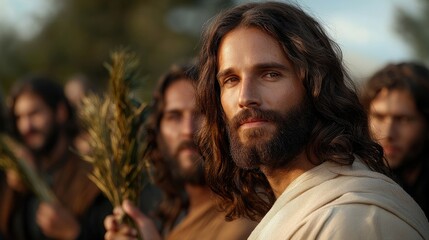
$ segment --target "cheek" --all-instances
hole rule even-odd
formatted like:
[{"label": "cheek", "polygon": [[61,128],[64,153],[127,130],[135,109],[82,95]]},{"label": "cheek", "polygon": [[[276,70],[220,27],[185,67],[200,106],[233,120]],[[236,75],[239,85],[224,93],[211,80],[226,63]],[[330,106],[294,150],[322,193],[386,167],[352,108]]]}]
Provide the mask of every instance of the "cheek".
[{"label": "cheek", "polygon": [[32,124],[32,126],[36,129],[40,131],[41,130],[45,131],[56,124],[54,124],[55,120],[54,117],[47,114],[37,114],[33,116],[31,120]]},{"label": "cheek", "polygon": [[17,130],[21,133],[27,129],[24,128],[29,128],[24,126],[29,124],[25,124],[24,121],[25,120],[20,119],[16,121],[16,126]]},{"label": "cheek", "polygon": [[165,146],[170,153],[172,153],[174,149],[177,144],[177,136],[175,133],[178,131],[174,127],[169,124],[161,124],[160,127],[160,135]]},{"label": "cheek", "polygon": [[427,133],[426,129],[422,126],[417,126],[419,127],[411,127],[407,129],[403,129],[402,134],[403,139],[404,143],[405,144],[410,148],[417,145],[425,140]]},{"label": "cheek", "polygon": [[380,139],[381,132],[381,128],[379,124],[377,122],[370,119],[369,122],[370,133],[372,137],[376,140]]},{"label": "cheek", "polygon": [[50,125],[49,121],[46,120],[48,119],[39,118],[35,118],[33,122],[34,129],[35,128],[39,130],[46,129],[48,125]]},{"label": "cheek", "polygon": [[233,99],[232,96],[229,96],[223,93],[221,95],[221,102],[222,108],[228,120],[232,119],[234,110],[233,109],[233,102],[232,104]]},{"label": "cheek", "polygon": [[292,107],[300,105],[302,102],[302,97],[293,93],[281,91],[281,92],[270,91],[272,92],[266,92],[264,99],[264,103],[266,108],[276,111],[283,114],[287,113]]}]

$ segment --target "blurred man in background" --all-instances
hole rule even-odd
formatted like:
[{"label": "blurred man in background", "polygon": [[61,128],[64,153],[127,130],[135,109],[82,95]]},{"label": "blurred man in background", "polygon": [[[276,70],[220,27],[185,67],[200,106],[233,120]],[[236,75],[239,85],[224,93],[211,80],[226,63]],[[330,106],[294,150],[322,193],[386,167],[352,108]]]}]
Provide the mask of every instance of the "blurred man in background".
[{"label": "blurred man in background", "polygon": [[[64,86],[64,92],[66,97],[76,112],[81,111],[82,101],[88,94],[95,94],[94,89],[91,85],[90,82],[86,76],[82,74],[76,74],[69,78],[66,82]],[[84,131],[81,131],[74,137],[73,144],[78,152],[84,155],[89,153],[91,149],[88,142],[88,133]]]},{"label": "blurred man in background", "polygon": [[389,64],[374,74],[367,82],[362,100],[368,111],[370,129],[375,140],[381,144],[390,167],[405,190],[412,196],[425,212],[426,216],[429,216],[429,106],[429,72],[428,68],[421,64],[409,62],[403,63]]},{"label": "blurred man in background", "polygon": [[94,88],[92,87],[90,82],[86,76],[82,74],[78,74],[71,76],[66,82],[64,86],[64,92],[71,105],[77,110],[79,109],[82,104],[82,100],[88,93],[93,92],[94,92]]},{"label": "blurred man in background", "polygon": [[[42,202],[33,194],[26,191],[14,191],[4,196],[13,199],[10,206],[1,206],[3,211],[7,210],[10,214],[4,214],[2,222],[7,223],[5,236],[10,239],[102,239],[104,233],[102,221],[111,209],[110,203],[101,194],[95,185],[89,180],[87,176],[91,169],[90,165],[82,160],[72,152],[73,146],[73,140],[78,131],[74,112],[64,94],[62,87],[45,77],[30,77],[20,82],[13,87],[10,96],[10,118],[12,122],[12,129],[15,136],[31,153],[31,164],[52,189],[58,200],[52,203]],[[20,184],[10,182],[11,188]]]},{"label": "blurred man in background", "polygon": [[[208,239],[246,239],[257,223],[242,218],[232,222],[226,222],[224,214],[217,209],[213,194],[205,182],[202,159],[199,150],[195,144],[194,137],[203,120],[195,105],[195,92],[193,83],[196,78],[193,68],[185,66],[181,67],[175,66],[160,81],[154,94],[153,107],[153,113],[148,122],[149,139],[152,144],[153,148],[150,154],[150,159],[154,167],[155,182],[164,191],[164,198],[158,210],[158,217],[161,223],[161,234],[165,239],[178,240],[185,239],[189,240]],[[135,207],[128,202],[124,202],[123,208],[136,222],[140,233],[144,239],[161,239],[160,235],[156,230],[153,223]],[[117,223],[113,215],[106,218],[105,225],[107,230],[106,239],[126,239],[135,237],[136,232],[128,227]]]}]

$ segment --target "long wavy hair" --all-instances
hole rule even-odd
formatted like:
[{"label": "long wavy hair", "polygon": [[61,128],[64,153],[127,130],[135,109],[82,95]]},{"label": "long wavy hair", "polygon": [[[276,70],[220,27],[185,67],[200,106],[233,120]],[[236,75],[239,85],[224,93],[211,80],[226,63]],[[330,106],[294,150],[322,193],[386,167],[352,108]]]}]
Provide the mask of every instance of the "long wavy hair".
[{"label": "long wavy hair", "polygon": [[328,160],[347,165],[351,165],[357,156],[372,170],[384,173],[389,173],[384,161],[382,148],[370,138],[365,111],[360,103],[354,87],[342,63],[341,49],[326,34],[318,22],[298,7],[284,3],[274,2],[250,3],[238,6],[219,14],[205,30],[202,41],[202,47],[199,57],[199,80],[197,86],[197,104],[206,118],[206,123],[199,133],[198,140],[205,162],[207,183],[221,198],[221,206],[226,213],[227,220],[243,216],[256,220],[264,216],[276,199],[266,178],[260,170],[249,170],[237,168],[231,156],[229,140],[226,128],[226,119],[220,100],[220,88],[216,77],[218,65],[218,53],[220,44],[224,36],[234,29],[241,27],[251,27],[259,29],[278,41],[302,80],[308,97],[315,112],[316,122],[312,130],[312,136],[305,150],[308,156],[316,156],[311,161],[317,165]]},{"label": "long wavy hair", "polygon": [[153,175],[155,183],[163,192],[163,199],[156,212],[157,217],[160,219],[162,232],[169,232],[173,227],[182,210],[187,209],[188,207],[188,200],[184,191],[184,183],[181,181],[175,178],[171,170],[171,166],[164,158],[159,145],[160,129],[160,125],[166,103],[165,102],[165,94],[168,88],[174,83],[180,80],[188,80],[192,83],[194,83],[196,79],[196,72],[194,64],[187,63],[180,65],[173,65],[168,72],[159,79],[158,84],[153,94],[153,99],[151,104],[152,112],[145,125],[147,133],[147,137],[149,144],[151,147],[148,154],[149,160],[154,168]]}]

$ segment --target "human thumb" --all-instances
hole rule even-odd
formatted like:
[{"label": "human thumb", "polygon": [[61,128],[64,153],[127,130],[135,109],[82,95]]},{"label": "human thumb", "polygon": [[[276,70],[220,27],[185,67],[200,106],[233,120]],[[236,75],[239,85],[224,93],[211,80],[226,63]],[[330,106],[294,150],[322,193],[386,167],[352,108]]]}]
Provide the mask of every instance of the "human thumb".
[{"label": "human thumb", "polygon": [[125,213],[132,218],[137,225],[139,231],[143,239],[161,240],[162,239],[155,225],[152,220],[142,213],[131,201],[127,200],[125,200],[122,205],[122,207]]},{"label": "human thumb", "polygon": [[140,226],[144,225],[144,223],[147,219],[147,217],[140,211],[138,207],[129,200],[124,200],[122,206],[123,209],[125,213],[129,216]]}]

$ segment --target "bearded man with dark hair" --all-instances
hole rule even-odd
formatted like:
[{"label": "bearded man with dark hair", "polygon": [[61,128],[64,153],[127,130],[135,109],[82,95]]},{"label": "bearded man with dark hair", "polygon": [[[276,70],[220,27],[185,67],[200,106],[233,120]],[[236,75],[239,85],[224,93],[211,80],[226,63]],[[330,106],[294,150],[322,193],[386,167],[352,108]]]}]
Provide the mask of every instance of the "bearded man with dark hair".
[{"label": "bearded man with dark hair", "polygon": [[152,164],[155,183],[162,191],[163,198],[157,209],[155,220],[159,220],[161,226],[159,232],[152,221],[137,208],[128,201],[124,202],[123,207],[124,211],[132,217],[137,224],[137,229],[131,230],[130,226],[118,223],[113,214],[107,217],[105,223],[107,231],[105,240],[122,239],[134,239],[139,231],[143,239],[160,239],[177,240],[222,239],[237,240],[246,239],[257,223],[244,218],[231,222],[226,222],[223,213],[218,210],[216,204],[216,198],[206,183],[201,155],[195,141],[195,136],[203,121],[200,112],[196,111],[194,82],[197,78],[194,64],[186,64],[181,66],[174,65],[160,80],[154,92],[152,103],[152,112],[146,124],[147,139],[151,147],[148,153],[148,158]]},{"label": "bearded man with dark hair", "polygon": [[197,103],[206,120],[199,134],[199,145],[205,160],[208,184],[222,200],[222,207],[228,219],[244,216],[261,221],[248,239],[429,239],[429,224],[422,211],[409,195],[397,184],[387,176],[388,171],[383,158],[383,149],[370,138],[365,112],[356,94],[349,77],[342,64],[339,48],[325,33],[319,23],[298,7],[281,2],[264,2],[243,4],[221,13],[215,17],[204,33],[200,55],[200,72],[197,90]]},{"label": "bearded man with dark hair", "polygon": [[35,170],[50,187],[57,198],[55,202],[47,202],[41,201],[32,193],[26,189],[17,188],[18,184],[14,181],[8,181],[11,190],[1,196],[9,205],[1,207],[0,223],[6,239],[100,239],[104,236],[103,221],[105,216],[111,211],[112,207],[96,186],[89,180],[88,175],[91,171],[91,165],[80,158],[72,149],[77,149],[73,144],[73,140],[78,132],[75,114],[64,94],[62,87],[49,78],[41,76],[31,76],[21,80],[14,85],[10,94],[9,119],[11,119],[12,133],[21,144],[27,149],[29,153],[26,159]]}]

